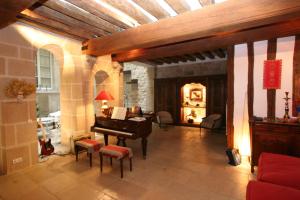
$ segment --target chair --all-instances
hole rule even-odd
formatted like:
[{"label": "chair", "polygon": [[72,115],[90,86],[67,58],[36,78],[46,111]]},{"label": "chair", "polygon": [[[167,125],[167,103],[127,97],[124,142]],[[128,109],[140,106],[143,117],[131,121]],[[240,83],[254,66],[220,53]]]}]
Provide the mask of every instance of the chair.
[{"label": "chair", "polygon": [[200,124],[200,134],[201,132],[201,128],[212,129],[216,129],[221,127],[222,123],[222,115],[220,114],[212,114],[207,117],[203,118],[201,123]]},{"label": "chair", "polygon": [[169,112],[165,111],[159,111],[159,113],[158,111],[156,115],[157,117],[157,121],[159,125],[160,129],[162,126],[163,125],[173,124],[174,122],[172,116]]}]

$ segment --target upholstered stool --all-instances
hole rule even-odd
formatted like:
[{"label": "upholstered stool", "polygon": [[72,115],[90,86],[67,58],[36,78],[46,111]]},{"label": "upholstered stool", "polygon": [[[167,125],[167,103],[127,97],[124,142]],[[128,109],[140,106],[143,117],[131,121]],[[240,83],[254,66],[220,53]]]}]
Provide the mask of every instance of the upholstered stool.
[{"label": "upholstered stool", "polygon": [[125,147],[114,145],[108,145],[101,148],[99,153],[100,159],[100,169],[102,174],[103,160],[103,156],[111,157],[110,158],[110,162],[112,166],[112,158],[115,158],[120,161],[121,178],[123,178],[123,159],[127,157],[129,158],[130,164],[130,171],[132,171],[132,160],[133,154],[131,149],[127,147]]},{"label": "upholstered stool", "polygon": [[89,139],[84,139],[75,142],[75,147],[76,161],[78,161],[78,155],[80,151],[86,151],[89,157],[90,161],[90,167],[92,167],[92,154],[99,151],[102,145],[101,143],[95,140]]}]

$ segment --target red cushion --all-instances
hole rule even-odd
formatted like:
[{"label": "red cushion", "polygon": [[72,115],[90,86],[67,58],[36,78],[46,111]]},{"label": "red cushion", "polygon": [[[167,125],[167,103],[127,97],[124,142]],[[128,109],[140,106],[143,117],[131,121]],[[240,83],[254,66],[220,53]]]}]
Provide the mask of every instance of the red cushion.
[{"label": "red cushion", "polygon": [[259,160],[258,171],[257,180],[262,181],[285,186],[293,187],[300,190],[300,158],[293,157],[284,155],[267,153],[262,153],[260,156]]},{"label": "red cushion", "polygon": [[300,190],[298,190],[291,188],[274,184],[256,181],[250,181],[247,186],[246,199],[247,200],[299,200],[300,198]]}]

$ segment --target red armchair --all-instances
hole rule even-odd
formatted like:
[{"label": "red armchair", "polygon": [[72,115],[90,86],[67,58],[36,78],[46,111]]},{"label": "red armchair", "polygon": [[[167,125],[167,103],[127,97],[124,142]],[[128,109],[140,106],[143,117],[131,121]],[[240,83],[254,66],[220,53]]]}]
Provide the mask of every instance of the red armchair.
[{"label": "red armchair", "polygon": [[283,186],[259,181],[250,181],[247,186],[247,190],[246,197],[247,200],[299,200],[300,198],[300,190],[295,189],[288,187]]},{"label": "red armchair", "polygon": [[259,181],[249,181],[247,188],[247,200],[261,200],[265,199],[280,200],[300,200],[300,158],[283,155],[267,153],[262,153],[259,159],[257,179]]}]

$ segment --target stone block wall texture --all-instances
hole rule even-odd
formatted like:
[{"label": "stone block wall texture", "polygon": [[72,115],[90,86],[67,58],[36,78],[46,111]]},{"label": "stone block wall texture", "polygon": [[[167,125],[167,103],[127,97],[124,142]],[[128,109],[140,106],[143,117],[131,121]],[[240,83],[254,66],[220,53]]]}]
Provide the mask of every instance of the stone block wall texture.
[{"label": "stone block wall texture", "polygon": [[[141,106],[142,110],[145,111],[154,111],[154,85],[155,71],[155,67],[150,65],[138,62],[127,62],[129,63],[124,63],[124,71],[130,71],[131,76],[131,80],[137,80],[138,98],[137,99],[138,106]],[[129,89],[124,90],[126,91],[135,93],[136,88],[135,88],[131,90]],[[133,96],[133,95],[129,93],[124,95],[128,96]],[[127,85],[127,87],[132,87],[131,85]],[[129,105],[133,106],[130,102]]]},{"label": "stone block wall texture", "polygon": [[[119,72],[122,68],[119,64],[111,61],[111,56],[106,56],[98,58],[93,58],[81,54],[81,41],[71,39],[55,34],[19,23],[14,24],[0,30],[0,174],[5,174],[34,165],[38,162],[38,144],[36,126],[36,94],[31,95],[19,104],[15,99],[7,98],[4,94],[4,89],[9,82],[13,79],[20,79],[35,83],[35,61],[37,49],[42,48],[46,49],[53,53],[58,62],[60,70],[60,82],[61,128],[62,143],[70,145],[72,136],[88,133],[91,125],[94,123],[93,94],[93,76],[97,70],[106,70],[110,76],[103,86],[105,88],[111,91],[115,99],[113,105],[122,105],[123,96],[122,73]],[[22,162],[13,165],[13,160],[17,158],[22,158]]]},{"label": "stone block wall texture", "polygon": [[183,77],[200,76],[213,75],[222,74],[226,74],[226,60],[218,60],[216,61],[212,61],[193,64],[183,64],[171,66],[165,66],[157,67],[156,72],[156,77],[157,79],[168,78]]}]

